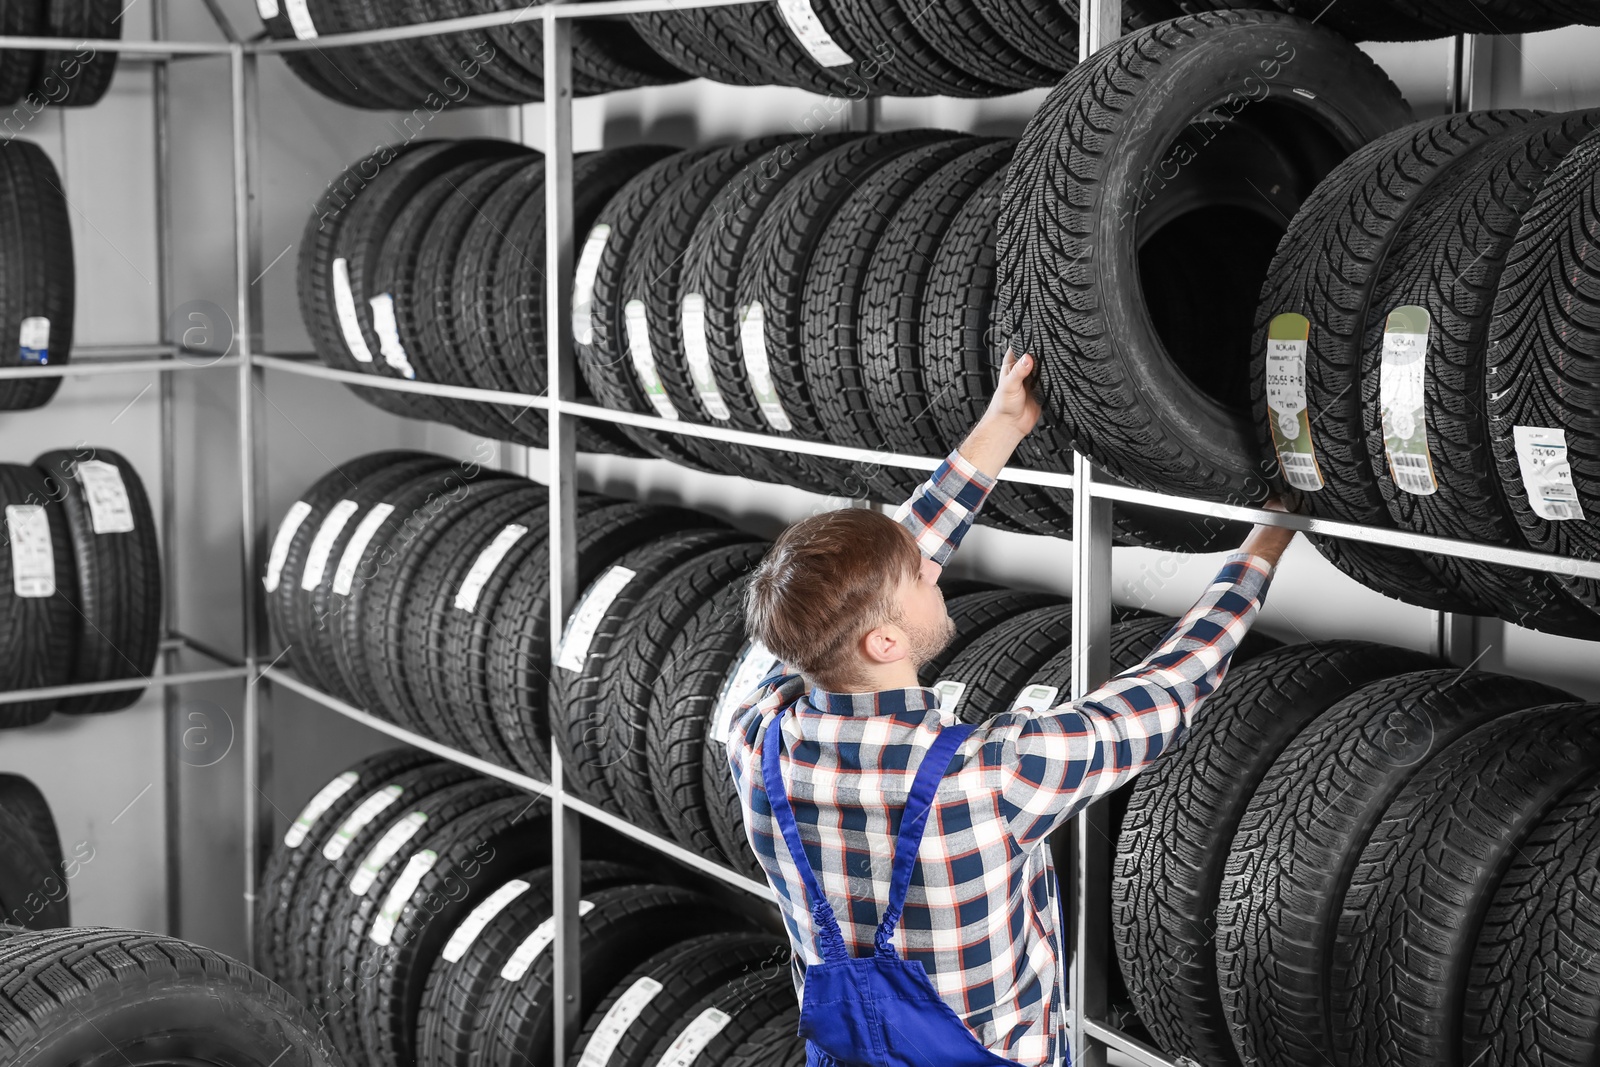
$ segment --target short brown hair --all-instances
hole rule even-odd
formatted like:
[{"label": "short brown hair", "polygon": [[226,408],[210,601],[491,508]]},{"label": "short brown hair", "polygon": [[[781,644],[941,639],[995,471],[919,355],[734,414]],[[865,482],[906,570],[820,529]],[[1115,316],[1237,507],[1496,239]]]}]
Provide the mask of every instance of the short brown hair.
[{"label": "short brown hair", "polygon": [[918,576],[922,557],[908,529],[874,509],[852,508],[822,513],[793,524],[781,535],[751,578],[746,595],[746,622],[749,633],[783,661],[827,689],[850,679],[841,675],[842,657],[854,640],[893,617],[897,582]]}]

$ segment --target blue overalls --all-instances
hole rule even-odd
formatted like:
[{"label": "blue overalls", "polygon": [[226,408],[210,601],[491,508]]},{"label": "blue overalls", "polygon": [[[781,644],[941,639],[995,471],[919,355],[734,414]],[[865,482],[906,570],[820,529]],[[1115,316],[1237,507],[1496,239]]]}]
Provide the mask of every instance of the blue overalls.
[{"label": "blue overalls", "polygon": [[921,963],[899,958],[891,940],[900,921],[922,837],[939,784],[955,752],[972,730],[971,724],[946,727],[920,762],[906,803],[894,849],[889,901],[875,935],[875,954],[865,958],[850,957],[833,910],[821,890],[806,855],[781,776],[780,761],[782,709],[771,722],[762,741],[763,780],[770,808],[803,882],[824,961],[806,968],[799,1034],[807,1039],[807,1067],[985,1067],[1014,1064],[983,1047],[954,1011],[938,996]]}]

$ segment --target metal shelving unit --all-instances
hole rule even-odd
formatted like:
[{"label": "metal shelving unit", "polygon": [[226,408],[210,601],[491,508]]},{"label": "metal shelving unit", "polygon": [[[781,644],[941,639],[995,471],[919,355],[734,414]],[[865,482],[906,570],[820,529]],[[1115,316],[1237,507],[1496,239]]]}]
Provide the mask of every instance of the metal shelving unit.
[{"label": "metal shelving unit", "polygon": [[[552,653],[577,596],[575,539],[575,420],[587,418],[775,450],[924,470],[935,468],[938,458],[876,452],[684,423],[577,403],[569,305],[573,266],[571,25],[572,19],[750,3],[756,0],[607,0],[571,6],[557,3],[420,25],[299,40],[242,40],[212,0],[205,0],[226,44],[165,41],[165,8],[156,0],[154,42],[89,41],[150,65],[155,82],[159,262],[158,300],[165,318],[171,277],[167,65],[175,59],[226,57],[230,83],[237,351],[208,364],[235,370],[237,381],[243,655],[235,659],[183,634],[165,619],[162,672],[137,684],[166,687],[233,678],[244,681],[245,906],[252,912],[271,827],[271,813],[258,799],[272,752],[262,728],[259,691],[263,683],[293,692],[355,722],[548,799],[552,807],[555,876],[556,1045],[569,1048],[578,1020],[578,857],[583,818],[604,825],[727,884],[770,900],[770,890],[568,794],[553,745],[551,782],[539,781],[424,738],[321,692],[276,666],[266,645],[265,603],[255,581],[266,543],[264,477],[268,461],[256,400],[267,374],[292,374],[377,388],[526,406],[548,413]],[[263,351],[259,289],[252,285],[261,257],[259,178],[260,101],[257,86],[258,57],[310,49],[335,49],[533,20],[541,22],[544,42],[546,249],[549,394],[539,396],[421,383],[335,370],[300,356]],[[1003,479],[1075,490],[1071,570],[1074,594],[1073,695],[1079,698],[1108,676],[1111,615],[1111,506],[1117,501],[1598,579],[1600,563],[1172,496],[1109,483],[1079,454],[1070,474],[1008,469]],[[1064,885],[1068,916],[1070,1046],[1073,1064],[1102,1065],[1109,1049],[1142,1064],[1176,1067],[1172,1060],[1105,1023],[1110,967],[1110,847],[1103,804],[1079,816]],[[208,369],[177,360],[178,349],[165,338],[159,344],[83,350],[86,360],[59,367],[0,369],[0,378],[161,372],[162,386],[163,527],[168,604],[173,604],[172,442],[175,413],[169,371]],[[1120,35],[1122,0],[1086,0],[1079,49],[1086,57]],[[172,656],[189,649],[223,664],[215,670],[174,672]],[[0,702],[96,691],[96,685],[0,694]],[[60,46],[57,39],[0,37],[0,48],[46,49]],[[1455,67],[1458,89],[1476,55],[1458,46]],[[169,871],[176,912],[175,844],[169,844]]]}]

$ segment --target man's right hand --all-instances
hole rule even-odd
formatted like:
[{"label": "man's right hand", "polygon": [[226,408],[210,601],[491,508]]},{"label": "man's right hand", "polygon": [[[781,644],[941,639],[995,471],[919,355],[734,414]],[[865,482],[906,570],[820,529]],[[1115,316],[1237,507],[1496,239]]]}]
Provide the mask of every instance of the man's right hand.
[{"label": "man's right hand", "polygon": [[1036,363],[1034,357],[1026,354],[1019,358],[1007,351],[997,388],[984,415],[959,448],[960,455],[991,478],[1003,468],[1022,439],[1035,428],[1042,414],[1042,408],[1032,389],[1032,378]]},{"label": "man's right hand", "polygon": [[[1264,558],[1275,568],[1284,552],[1296,536],[1297,531],[1275,526],[1256,525],[1239,550]],[[1287,510],[1275,496],[1267,500],[1263,505],[1264,510],[1283,512]]]}]

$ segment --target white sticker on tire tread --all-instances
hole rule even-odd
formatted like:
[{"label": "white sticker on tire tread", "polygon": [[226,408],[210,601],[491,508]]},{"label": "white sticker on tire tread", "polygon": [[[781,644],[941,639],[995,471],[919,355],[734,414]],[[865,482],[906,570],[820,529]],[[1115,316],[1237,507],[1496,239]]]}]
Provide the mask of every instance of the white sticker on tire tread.
[{"label": "white sticker on tire tread", "polygon": [[721,688],[711,726],[711,739],[716,743],[726,745],[735,714],[758,683],[780,665],[779,661],[760,641],[749,641]]},{"label": "white sticker on tire tread", "polygon": [[356,501],[343,498],[330,510],[319,527],[309,549],[300,584],[301,590],[314,591],[319,587],[324,576],[333,545],[359,507]]},{"label": "white sticker on tire tread", "polygon": [[576,672],[582,671],[599,623],[616,598],[637,573],[629,568],[613,565],[585,591],[564,630],[557,657],[557,665],[564,669]]},{"label": "white sticker on tire tread", "polygon": [[399,799],[403,792],[403,786],[389,785],[368,796],[346,819],[335,831],[324,845],[322,854],[325,859],[332,861],[342,857],[355,837],[380,813]]},{"label": "white sticker on tire tread", "polygon": [[373,363],[373,357],[360,324],[349,278],[347,261],[341,257],[334,260],[332,267],[332,282],[336,314],[346,346],[355,360],[362,363]]},{"label": "white sticker on tire tread", "polygon": [[[555,930],[555,916],[542,921],[531,934],[518,946],[500,972],[501,978],[508,981],[519,981],[554,940]],[[592,901],[581,900],[577,910],[580,918],[590,913],[596,907]]]},{"label": "white sticker on tire tread", "polygon": [[380,342],[380,350],[386,364],[397,371],[408,380],[415,380],[416,372],[400,339],[392,294],[382,293],[369,299],[373,315],[373,325]]},{"label": "white sticker on tire tread", "polygon": [[630,359],[637,375],[642,390],[660,417],[679,421],[680,416],[662,384],[656,365],[650,340],[646,305],[639,299],[627,301],[624,312]]},{"label": "white sticker on tire tread", "polygon": [[658,1061],[656,1067],[691,1067],[712,1039],[730,1024],[731,1016],[717,1008],[707,1008],[698,1015],[675,1039]]},{"label": "white sticker on tire tread", "polygon": [[513,879],[502,886],[476,906],[469,915],[452,934],[442,953],[442,958],[447,962],[456,962],[463,958],[477,937],[490,921],[515,899],[530,888],[530,883],[520,879]]},{"label": "white sticker on tire tread", "polygon": [[368,853],[352,876],[349,886],[351,893],[358,896],[364,896],[383,869],[405,845],[417,834],[428,819],[427,813],[422,811],[412,811],[400,819],[388,829]]},{"label": "white sticker on tire tread", "polygon": [[342,554],[335,575],[333,590],[340,595],[348,595],[352,588],[356,570],[368,546],[378,529],[394,510],[393,506],[387,503],[379,503],[372,508],[360,522]]},{"label": "white sticker on tire tread", "polygon": [[97,535],[134,532],[135,521],[130,499],[121,471],[115,465],[99,460],[85,460],[76,464],[76,473],[90,511],[92,530]]},{"label": "white sticker on tire tread", "polygon": [[578,1067],[608,1067],[612,1056],[621,1038],[635,1022],[642,1011],[664,988],[661,982],[647,976],[638,979],[612,1004],[592,1035],[579,1062]]},{"label": "white sticker on tire tread", "polygon": [[377,915],[369,932],[370,940],[381,946],[388,946],[405,907],[415,893],[422,879],[436,864],[438,856],[434,850],[424,849],[412,855],[387,896]]},{"label": "white sticker on tire tread", "polygon": [[773,382],[765,340],[763,306],[758,302],[754,302],[742,310],[740,336],[742,356],[753,394],[766,421],[775,431],[790,432],[793,426],[784,409]]},{"label": "white sticker on tire tread", "polygon": [[286,513],[279,527],[270,550],[266,571],[263,580],[265,590],[270,593],[275,591],[280,582],[282,571],[290,544],[301,526],[312,510],[311,506],[303,501],[296,500]]},{"label": "white sticker on tire tread", "polygon": [[797,40],[819,66],[830,67],[841,66],[853,62],[853,58],[838,45],[823,26],[809,0],[778,0],[778,7],[785,22]]},{"label": "white sticker on tire tread", "polygon": [[330,781],[308,802],[288,829],[283,840],[285,847],[292,849],[298,848],[314,825],[333,804],[355,786],[359,777],[356,771],[347,771]]},{"label": "white sticker on tire tread", "polygon": [[593,292],[601,260],[611,232],[611,226],[600,222],[592,228],[584,244],[574,271],[574,286],[571,306],[573,336],[575,343],[587,345],[593,343],[594,333],[592,311]]},{"label": "white sticker on tire tread", "polygon": [[508,524],[479,555],[463,580],[452,604],[458,610],[470,612],[475,611],[482,589],[511,548],[530,531],[526,526],[519,524]]},{"label": "white sticker on tire tread", "polygon": [[683,296],[680,307],[680,323],[685,355],[697,393],[709,416],[719,421],[728,421],[730,411],[717,385],[711,364],[705,326],[705,302],[702,294],[692,293]]},{"label": "white sticker on tire tread", "polygon": [[303,40],[316,38],[318,33],[310,14],[308,7],[308,0],[285,0],[285,10],[297,39]]},{"label": "white sticker on tire tread", "polygon": [[6,505],[5,512],[11,554],[14,595],[19,598],[46,598],[54,595],[56,587],[53,541],[45,506],[34,504]]}]

